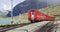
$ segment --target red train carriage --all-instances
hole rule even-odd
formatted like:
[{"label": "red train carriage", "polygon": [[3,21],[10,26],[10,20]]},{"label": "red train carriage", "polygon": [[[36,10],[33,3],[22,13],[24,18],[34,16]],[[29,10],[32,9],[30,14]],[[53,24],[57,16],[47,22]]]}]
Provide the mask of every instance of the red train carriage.
[{"label": "red train carriage", "polygon": [[32,21],[30,22],[41,21],[47,21],[45,20],[50,21],[55,20],[55,17],[53,16],[49,16],[43,13],[38,11],[39,10],[34,9],[30,9],[29,11],[28,9],[28,20]]}]

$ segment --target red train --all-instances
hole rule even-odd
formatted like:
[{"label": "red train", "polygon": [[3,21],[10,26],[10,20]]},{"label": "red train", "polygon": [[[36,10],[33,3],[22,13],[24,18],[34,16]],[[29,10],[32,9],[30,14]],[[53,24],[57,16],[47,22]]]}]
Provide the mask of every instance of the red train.
[{"label": "red train", "polygon": [[32,22],[43,21],[50,21],[55,20],[55,17],[53,16],[49,16],[43,13],[38,11],[39,10],[34,9],[30,9],[29,11],[28,9],[28,20],[30,20]]}]

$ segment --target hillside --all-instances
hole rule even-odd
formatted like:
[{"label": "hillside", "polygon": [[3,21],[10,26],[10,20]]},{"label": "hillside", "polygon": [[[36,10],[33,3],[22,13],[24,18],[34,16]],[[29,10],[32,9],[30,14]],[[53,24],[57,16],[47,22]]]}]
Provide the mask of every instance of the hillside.
[{"label": "hillside", "polygon": [[49,15],[54,16],[58,19],[60,19],[60,4],[54,6],[52,6],[45,8],[40,9],[38,10],[44,13]]},{"label": "hillside", "polygon": [[[23,13],[25,14],[22,14],[18,16],[13,17],[13,20],[27,20],[27,13]],[[3,20],[1,19],[6,20],[10,20],[11,18],[12,17],[0,16],[0,20]]]}]

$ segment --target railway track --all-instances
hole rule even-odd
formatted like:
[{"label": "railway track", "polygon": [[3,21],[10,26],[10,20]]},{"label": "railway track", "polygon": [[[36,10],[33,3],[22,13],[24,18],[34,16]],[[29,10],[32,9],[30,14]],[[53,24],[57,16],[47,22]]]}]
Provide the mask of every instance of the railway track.
[{"label": "railway track", "polygon": [[33,23],[29,23],[27,24],[20,24],[12,25],[0,26],[0,32],[4,32],[10,30],[20,27],[31,24]]},{"label": "railway track", "polygon": [[[34,23],[29,23],[25,24],[20,24],[10,25],[0,26],[0,32],[5,32],[9,30],[10,30],[21,27],[27,25],[32,24]],[[35,21],[35,23],[36,23],[36,22]]]}]

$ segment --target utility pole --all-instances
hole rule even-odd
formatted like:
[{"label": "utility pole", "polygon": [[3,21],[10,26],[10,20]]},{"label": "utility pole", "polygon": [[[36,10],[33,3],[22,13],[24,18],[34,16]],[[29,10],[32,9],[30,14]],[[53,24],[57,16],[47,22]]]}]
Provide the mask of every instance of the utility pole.
[{"label": "utility pole", "polygon": [[13,0],[11,0],[11,24],[13,24],[13,8],[12,10],[13,6]]}]

